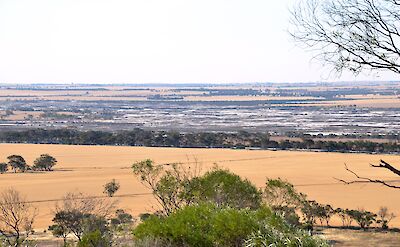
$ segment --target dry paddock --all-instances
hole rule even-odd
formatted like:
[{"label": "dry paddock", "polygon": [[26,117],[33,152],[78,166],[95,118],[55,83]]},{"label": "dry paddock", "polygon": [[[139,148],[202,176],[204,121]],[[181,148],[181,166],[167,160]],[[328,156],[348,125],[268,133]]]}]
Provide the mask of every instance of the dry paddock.
[{"label": "dry paddock", "polygon": [[[262,187],[267,177],[274,178],[280,177],[286,179],[295,185],[298,190],[307,194],[309,198],[335,207],[350,208],[364,208],[368,210],[377,211],[380,206],[386,206],[396,214],[400,215],[400,190],[387,188],[379,185],[365,184],[344,185],[333,178],[341,178],[346,179],[353,178],[344,170],[344,163],[362,175],[391,180],[400,179],[384,169],[370,168],[369,163],[377,163],[381,158],[394,164],[400,164],[399,156],[393,155],[379,155],[278,151],[211,149],[148,148],[144,147],[42,145],[24,144],[0,144],[0,162],[5,161],[7,156],[13,154],[21,154],[30,165],[39,154],[47,153],[57,158],[58,162],[55,171],[43,173],[9,173],[0,175],[0,190],[11,186],[23,193],[40,210],[35,225],[36,229],[44,229],[51,224],[52,212],[55,202],[68,192],[78,191],[93,195],[102,196],[102,185],[114,178],[120,182],[122,188],[117,193],[119,206],[135,215],[154,210],[155,204],[148,190],[139,183],[132,173],[130,167],[134,162],[146,159],[152,159],[158,163],[188,162],[191,166],[195,160],[201,163],[204,171],[215,163],[249,179],[258,186]],[[392,220],[392,225],[400,228],[400,216]]]}]

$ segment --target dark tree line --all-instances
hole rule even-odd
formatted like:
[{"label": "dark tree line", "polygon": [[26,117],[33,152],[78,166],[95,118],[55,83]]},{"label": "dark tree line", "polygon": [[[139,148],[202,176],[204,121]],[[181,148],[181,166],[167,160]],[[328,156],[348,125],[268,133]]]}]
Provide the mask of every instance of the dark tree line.
[{"label": "dark tree line", "polygon": [[42,129],[31,129],[33,130],[15,131],[8,131],[0,132],[0,142],[9,143],[33,143],[56,144],[83,145],[112,145],[135,146],[164,147],[181,147],[188,148],[192,147],[223,148],[247,148],[278,149],[282,150],[291,149],[318,150],[332,152],[355,152],[378,153],[400,153],[400,145],[394,142],[380,143],[368,141],[348,141],[314,140],[310,138],[305,138],[301,141],[288,140],[278,141],[271,140],[268,134],[262,133],[251,133],[242,131],[234,133],[218,132],[182,133],[175,131],[152,131],[140,129],[134,129],[130,131],[109,132],[101,131],[81,131],[65,129],[46,130]]}]

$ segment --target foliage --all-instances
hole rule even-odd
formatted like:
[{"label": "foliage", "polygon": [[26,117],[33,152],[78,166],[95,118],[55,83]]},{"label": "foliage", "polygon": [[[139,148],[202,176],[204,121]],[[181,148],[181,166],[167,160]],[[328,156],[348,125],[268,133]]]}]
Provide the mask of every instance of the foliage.
[{"label": "foliage", "polygon": [[0,164],[0,173],[2,174],[8,171],[8,164],[3,162],[1,163]]},{"label": "foliage", "polygon": [[[99,131],[81,131],[66,129],[56,129],[52,130],[36,129],[29,130],[0,132],[0,142],[17,143],[39,143],[79,145],[111,145],[165,147],[221,147],[225,148],[246,147],[256,147],[265,149],[269,148],[280,149],[299,149],[320,150],[332,152],[345,152],[354,151],[361,152],[396,153],[400,153],[400,146],[395,142],[347,141],[338,141],[324,140],[312,141],[310,135],[298,133],[288,133],[289,136],[300,137],[305,139],[301,141],[289,140],[283,140],[278,142],[270,139],[266,133],[250,133],[246,132],[230,133],[210,133],[206,132],[194,133],[179,133],[163,131],[149,131],[140,129],[136,129],[129,131],[111,132]],[[385,138],[391,138],[398,139],[398,136],[385,135]],[[325,97],[333,97],[338,94],[329,94]],[[359,136],[345,135],[350,138],[356,138]],[[384,138],[379,136],[367,136],[373,138]],[[332,135],[328,137],[334,138],[338,136]]]},{"label": "foliage", "polygon": [[140,220],[143,221],[147,220],[152,214],[148,213],[143,213],[139,215]]},{"label": "foliage", "polygon": [[319,220],[321,225],[322,225],[324,221],[326,224],[326,226],[329,226],[329,222],[331,218],[335,213],[335,210],[329,205],[325,205],[317,203],[317,209],[316,216]]},{"label": "foliage", "polygon": [[86,233],[82,236],[82,240],[80,242],[79,241],[77,246],[80,247],[107,247],[112,246],[109,238],[103,234],[102,234],[100,230],[94,230],[96,231]]},{"label": "foliage", "polygon": [[48,230],[52,232],[53,236],[57,237],[58,238],[63,238],[63,242],[64,246],[67,246],[67,236],[68,236],[70,232],[69,229],[66,228],[66,225],[62,224],[56,224],[49,226]]},{"label": "foliage", "polygon": [[275,211],[281,215],[286,221],[288,223],[292,225],[300,225],[299,219],[300,219],[296,211],[298,211],[301,207],[305,201],[305,195],[297,192],[292,184],[279,178],[277,179],[267,179],[263,194],[264,201]]},{"label": "foliage", "polygon": [[228,206],[236,208],[247,208],[256,209],[260,207],[262,199],[261,193],[250,181],[228,171],[217,168],[207,172],[203,176],[194,178],[188,182],[186,197],[187,201],[196,203],[207,202],[213,202],[220,206]]},{"label": "foliage", "polygon": [[112,179],[112,180],[104,185],[104,192],[102,192],[106,194],[110,197],[114,197],[112,196],[119,190],[120,186],[120,184],[114,179]]},{"label": "foliage", "polygon": [[36,170],[40,170],[51,171],[54,166],[56,165],[57,161],[55,158],[47,154],[43,154],[35,160],[34,163],[33,169]]},{"label": "foliage", "polygon": [[109,230],[106,219],[114,209],[115,203],[105,199],[85,195],[81,193],[69,193],[63,197],[61,203],[56,203],[55,214],[53,219],[54,225],[50,226],[49,228],[52,232],[54,236],[63,237],[65,243],[66,238],[69,234],[73,234],[77,238],[79,242],[82,240],[82,236],[86,233],[90,233],[99,230],[104,235],[108,235]]},{"label": "foliage", "polygon": [[274,208],[282,208],[286,207],[291,208],[299,208],[305,199],[305,195],[301,194],[302,193],[297,192],[292,184],[279,178],[277,179],[267,179],[264,191],[263,192],[263,196],[267,204]]},{"label": "foliage", "polygon": [[152,216],[137,227],[133,232],[136,239],[156,238],[176,246],[242,246],[251,235],[260,231],[264,234],[264,229],[274,228],[279,233],[291,236],[295,231],[283,221],[283,219],[274,213],[268,208],[262,207],[257,210],[245,209],[238,209],[227,207],[219,207],[215,204],[207,203],[205,204],[193,205],[185,207],[166,217],[162,217]]},{"label": "foliage", "polygon": [[117,211],[116,209],[115,217],[111,219],[111,224],[114,225],[128,224],[132,224],[134,221],[133,217],[132,215],[127,213],[123,210],[122,209],[118,209]]},{"label": "foliage", "polygon": [[371,224],[375,222],[376,220],[377,215],[371,212],[367,211],[363,209],[359,209],[361,210],[350,210],[346,212],[349,214],[350,218],[351,217],[357,222],[362,229],[364,229],[368,228]]},{"label": "foliage", "polygon": [[352,210],[346,209],[338,208],[336,209],[335,210],[335,214],[340,217],[340,218],[342,222],[343,227],[349,227],[353,221],[353,219],[350,212]]},{"label": "foliage", "polygon": [[22,156],[18,155],[11,155],[7,157],[9,166],[13,168],[14,172],[15,172],[18,170],[22,172],[24,172],[26,171],[28,167],[25,160]]},{"label": "foliage", "polygon": [[[181,207],[183,200],[179,197],[181,186],[180,185],[181,181],[177,181],[181,176],[174,176],[171,171],[167,171],[160,165],[155,165],[152,160],[147,159],[139,162],[134,163],[132,166],[133,173],[139,178],[143,185],[152,190],[153,195],[162,208],[163,213],[167,215],[171,213],[175,210]],[[175,174],[176,173],[181,173],[175,165],[172,168],[176,170]]]},{"label": "foliage", "polygon": [[91,214],[83,214],[82,212],[76,211],[63,211],[57,212],[53,220],[55,224],[48,228],[50,229],[56,237],[63,237],[65,241],[67,234],[71,233],[77,238],[80,243],[82,241],[82,237],[86,234],[92,233],[97,231],[103,235],[108,235],[109,231],[107,221],[102,217]]},{"label": "foliage", "polygon": [[308,230],[312,230],[316,220],[318,212],[318,204],[316,201],[310,200],[306,200],[302,205],[301,210],[303,218],[305,225]]},{"label": "foliage", "polygon": [[71,233],[80,241],[83,233],[83,218],[88,216],[78,211],[74,210],[75,211],[60,211],[56,213],[53,219],[54,225],[50,227],[55,230],[57,231],[52,233],[56,236],[62,237],[65,239],[68,234]]},{"label": "foliage", "polygon": [[226,170],[216,168],[207,172],[202,176],[198,175],[199,172],[196,165],[194,169],[186,168],[183,165],[177,164],[168,165],[168,169],[160,165],[155,165],[150,159],[135,163],[132,167],[134,174],[138,177],[145,186],[151,189],[155,198],[161,206],[163,214],[168,215],[181,208],[187,205],[204,202],[214,202],[221,206],[228,206],[242,208],[248,207],[251,208],[258,208],[261,203],[261,192],[247,180],[243,180],[238,176]]},{"label": "foliage", "polygon": [[0,197],[0,234],[4,237],[5,241],[8,246],[20,246],[26,239],[30,234],[33,229],[33,224],[37,213],[35,208],[30,204],[26,202],[26,198],[14,189],[10,188],[5,190],[1,192]]}]

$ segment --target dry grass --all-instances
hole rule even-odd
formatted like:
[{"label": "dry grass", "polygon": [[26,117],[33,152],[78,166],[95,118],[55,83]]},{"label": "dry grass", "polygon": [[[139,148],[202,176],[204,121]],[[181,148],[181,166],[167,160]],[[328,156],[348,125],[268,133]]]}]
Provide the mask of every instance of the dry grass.
[{"label": "dry grass", "polygon": [[[351,177],[344,169],[344,162],[362,175],[375,176],[388,179],[398,179],[391,174],[381,169],[374,169],[369,167],[368,163],[376,163],[382,158],[394,164],[399,164],[399,157],[394,155],[377,155],[276,151],[263,151],[216,149],[195,149],[95,146],[36,145],[30,144],[0,144],[0,162],[5,160],[9,154],[22,154],[30,165],[41,153],[47,153],[56,157],[59,161],[56,171],[47,173],[5,174],[0,175],[0,190],[12,186],[26,195],[29,200],[38,201],[36,205],[40,210],[35,228],[45,228],[51,223],[54,201],[46,201],[60,198],[66,193],[72,191],[80,191],[91,194],[102,195],[102,185],[114,178],[120,182],[121,188],[116,195],[136,194],[148,192],[135,178],[131,172],[130,167],[133,162],[149,158],[161,163],[182,162],[196,158],[203,163],[204,169],[216,163],[252,180],[258,186],[263,186],[266,177],[279,177],[284,178],[295,184],[297,189],[309,195],[309,199],[314,199],[322,203],[328,203],[336,207],[345,207],[354,208],[363,207],[368,210],[377,211],[380,206],[386,206],[400,216],[400,202],[399,191],[375,185],[344,185],[337,182],[334,177],[347,178]],[[151,195],[122,197],[118,198],[121,207],[135,215],[153,210],[154,202]],[[400,217],[393,219],[393,225],[400,226]]]},{"label": "dry grass", "polygon": [[357,230],[352,230],[334,229],[325,229],[322,231],[324,239],[331,241],[333,247],[343,247],[366,246],[371,246],[390,247],[399,246],[400,240],[400,233],[390,232],[377,232]]}]

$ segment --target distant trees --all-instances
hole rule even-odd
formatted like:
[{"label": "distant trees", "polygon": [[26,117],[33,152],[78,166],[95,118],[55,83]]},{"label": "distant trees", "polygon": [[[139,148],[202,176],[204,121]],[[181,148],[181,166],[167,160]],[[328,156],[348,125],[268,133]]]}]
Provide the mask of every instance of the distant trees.
[{"label": "distant trees", "polygon": [[22,172],[25,172],[28,167],[25,160],[22,156],[18,155],[11,155],[7,157],[8,161],[8,164],[14,171],[15,174],[17,171],[18,170]]},{"label": "distant trees", "polygon": [[0,165],[0,173],[2,174],[8,171],[8,164],[4,162],[1,162]]},{"label": "distant trees", "polygon": [[33,130],[0,132],[0,142],[6,142],[66,144],[87,145],[114,145],[137,146],[166,147],[209,147],[232,148],[244,148],[248,147],[268,149],[268,148],[279,149],[296,149],[319,150],[330,152],[355,152],[400,153],[400,146],[395,142],[383,142],[326,140],[320,139],[314,141],[312,136],[298,133],[288,133],[289,136],[295,136],[304,138],[300,141],[294,140],[288,140],[274,141],[265,133],[255,133],[242,131],[235,133],[225,133],[221,132],[217,133],[210,132],[188,133],[181,133],[174,131],[150,131],[139,129],[135,129],[131,131],[112,132],[98,131],[81,131],[61,129],[53,130],[48,130],[37,129]]},{"label": "distant trees", "polygon": [[37,210],[30,204],[26,202],[26,198],[13,188],[4,190],[0,194],[0,233],[3,238],[8,246],[21,246],[22,244],[31,233],[33,229],[33,225],[37,212]]},{"label": "distant trees", "polygon": [[52,171],[53,167],[57,164],[57,160],[52,156],[48,154],[43,154],[35,160],[33,166],[29,166],[21,155],[15,155],[15,154],[7,157],[8,161],[7,163],[3,162],[0,163],[0,172],[1,174],[6,173],[9,169],[10,168],[15,172],[13,173],[22,172],[26,172],[27,170],[40,171]]},{"label": "distant trees", "polygon": [[109,197],[113,197],[114,194],[119,190],[120,186],[120,184],[114,179],[112,179],[112,180],[104,185],[104,189],[103,193],[109,196]]},{"label": "distant trees", "polygon": [[34,170],[38,170],[51,171],[54,165],[55,166],[57,162],[57,161],[55,158],[47,154],[43,154],[34,161],[34,166],[32,167]]}]

